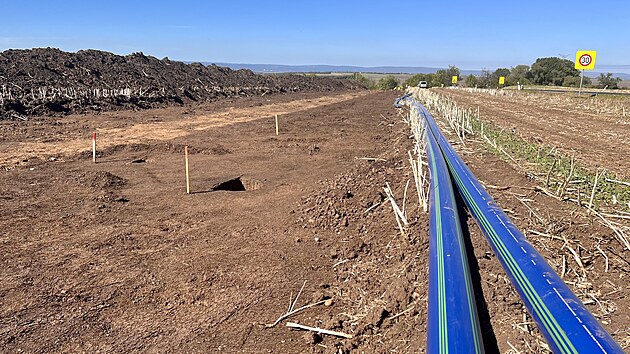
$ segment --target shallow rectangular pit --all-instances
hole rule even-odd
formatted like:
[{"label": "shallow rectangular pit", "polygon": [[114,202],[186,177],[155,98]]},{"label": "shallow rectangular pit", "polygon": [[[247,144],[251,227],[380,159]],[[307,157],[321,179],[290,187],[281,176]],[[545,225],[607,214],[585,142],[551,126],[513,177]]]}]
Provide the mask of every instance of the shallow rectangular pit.
[{"label": "shallow rectangular pit", "polygon": [[251,191],[255,190],[260,189],[263,185],[261,181],[251,178],[240,176],[228,179],[220,182],[213,186],[211,190],[214,191],[230,191],[234,192]]}]

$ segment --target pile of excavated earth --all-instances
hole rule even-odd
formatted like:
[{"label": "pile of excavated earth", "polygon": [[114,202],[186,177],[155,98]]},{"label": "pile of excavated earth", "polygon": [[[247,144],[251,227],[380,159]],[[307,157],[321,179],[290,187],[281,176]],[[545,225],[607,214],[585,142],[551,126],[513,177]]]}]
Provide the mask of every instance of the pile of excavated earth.
[{"label": "pile of excavated earth", "polygon": [[364,88],[360,83],[346,80],[300,75],[260,75],[244,69],[234,70],[214,65],[206,66],[199,63],[188,64],[163,58],[159,59],[139,53],[122,56],[107,52],[94,50],[84,50],[72,53],[50,48],[39,48],[26,50],[7,50],[0,53],[0,119],[22,119],[30,115],[53,115],[111,110],[153,108],[199,101],[207,101],[225,97],[262,95],[293,92],[325,92]]}]

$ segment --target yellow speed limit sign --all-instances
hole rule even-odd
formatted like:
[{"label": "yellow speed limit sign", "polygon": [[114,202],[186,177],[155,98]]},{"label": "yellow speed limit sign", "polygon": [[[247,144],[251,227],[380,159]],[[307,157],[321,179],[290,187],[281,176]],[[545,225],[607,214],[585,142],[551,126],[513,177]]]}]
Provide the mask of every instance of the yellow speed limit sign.
[{"label": "yellow speed limit sign", "polygon": [[596,51],[577,51],[576,54],[575,65],[575,69],[582,70],[593,70],[595,65],[596,55]]},{"label": "yellow speed limit sign", "polygon": [[505,78],[504,76],[500,76],[499,79],[499,85],[504,85],[505,83]]},{"label": "yellow speed limit sign", "polygon": [[452,84],[456,84],[458,81],[458,76],[452,76]]}]

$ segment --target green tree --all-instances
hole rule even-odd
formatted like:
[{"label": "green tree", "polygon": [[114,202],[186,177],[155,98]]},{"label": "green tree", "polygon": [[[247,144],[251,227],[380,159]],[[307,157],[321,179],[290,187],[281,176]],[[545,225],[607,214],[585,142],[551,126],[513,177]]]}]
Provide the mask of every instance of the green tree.
[{"label": "green tree", "polygon": [[600,73],[599,77],[598,78],[598,87],[602,88],[606,87],[610,89],[615,89],[619,88],[618,85],[622,80],[622,79],[618,77],[614,78],[612,73],[608,73],[606,74]]},{"label": "green tree", "polygon": [[518,65],[510,69],[510,74],[506,78],[506,85],[513,86],[519,83],[522,85],[531,83],[529,78],[531,74],[529,65]]},{"label": "green tree", "polygon": [[376,84],[376,88],[382,90],[391,90],[396,88],[399,84],[399,83],[395,76],[391,75],[387,75],[379,80]]},{"label": "green tree", "polygon": [[446,71],[447,79],[447,83],[444,85],[448,85],[452,84],[452,78],[453,76],[457,76],[459,79],[460,73],[460,69],[453,65],[449,65],[448,69]]},{"label": "green tree", "polygon": [[433,76],[431,82],[431,86],[437,87],[444,86],[448,86],[452,85],[452,76],[460,76],[460,71],[457,67],[453,65],[449,65],[448,69],[441,69],[436,72]]},{"label": "green tree", "polygon": [[447,74],[446,70],[442,69],[441,69],[432,75],[431,82],[431,86],[434,87],[441,87],[441,86],[450,84],[450,78],[447,78]]},{"label": "green tree", "polygon": [[[579,87],[580,83],[580,77],[570,76],[566,76],[563,81],[562,86],[571,87]],[[583,87],[590,86],[592,83],[591,79],[587,77],[583,77]]]},{"label": "green tree", "polygon": [[503,77],[507,78],[508,77],[510,73],[510,69],[504,68],[499,68],[494,71],[492,75],[492,79],[494,82],[492,87],[498,87],[499,85],[499,77],[503,76]]},{"label": "green tree", "polygon": [[348,79],[356,81],[364,85],[368,88],[373,88],[374,86],[374,82],[363,75],[359,73],[353,73]]},{"label": "green tree", "polygon": [[431,82],[432,76],[431,74],[417,74],[407,79],[404,83],[404,85],[414,87],[418,85],[420,81],[424,81]]},{"label": "green tree", "polygon": [[[583,87],[593,87],[591,78],[585,76],[583,79]],[[620,78],[619,80],[621,80]],[[579,84],[578,85],[579,87]]]},{"label": "green tree", "polygon": [[482,88],[486,88],[495,87],[498,86],[494,84],[492,73],[488,70],[487,69],[483,69],[481,74],[478,78],[478,87]]},{"label": "green tree", "polygon": [[476,76],[471,74],[472,75],[469,75],[465,78],[464,83],[465,87],[477,87],[478,85],[478,80]]},{"label": "green tree", "polygon": [[555,85],[560,86],[566,77],[570,76],[579,77],[579,71],[574,68],[574,63],[570,60],[554,57],[550,57],[548,58],[538,58],[531,68],[531,77],[533,83],[541,85]]}]

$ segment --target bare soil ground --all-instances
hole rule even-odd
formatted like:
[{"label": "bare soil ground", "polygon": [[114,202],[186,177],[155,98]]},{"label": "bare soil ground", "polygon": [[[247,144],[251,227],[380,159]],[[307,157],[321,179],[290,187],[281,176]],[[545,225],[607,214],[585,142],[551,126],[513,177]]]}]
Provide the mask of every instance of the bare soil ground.
[{"label": "bare soil ground", "polygon": [[[388,181],[402,205],[406,182],[412,177],[406,154],[411,142],[407,128],[392,105],[396,92],[345,93],[325,95],[310,93],[281,96],[241,98],[191,106],[149,110],[0,122],[2,170],[0,180],[0,346],[4,352],[242,352],[255,353],[424,352],[426,334],[428,218],[418,210],[412,182],[405,204],[411,225],[402,236],[381,187]],[[532,242],[625,348],[630,345],[629,257],[607,229],[573,206],[534,192],[534,182],[479,146],[461,150],[467,163],[522,230],[552,230],[552,238],[528,234]],[[469,251],[487,352],[544,352],[544,343],[475,223],[462,211],[470,243]],[[295,308],[326,299],[333,303],[311,307],[290,317],[289,321],[353,334],[352,340],[288,329],[284,322],[268,328],[284,312],[306,281]],[[193,195],[185,194],[183,147],[189,145]],[[99,130],[99,163],[91,163],[89,132]],[[577,249],[585,263],[584,274],[565,245]],[[280,135],[275,137],[273,117],[280,112]],[[607,272],[605,257],[594,248],[597,243],[610,260]]]}]

